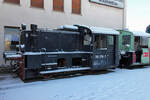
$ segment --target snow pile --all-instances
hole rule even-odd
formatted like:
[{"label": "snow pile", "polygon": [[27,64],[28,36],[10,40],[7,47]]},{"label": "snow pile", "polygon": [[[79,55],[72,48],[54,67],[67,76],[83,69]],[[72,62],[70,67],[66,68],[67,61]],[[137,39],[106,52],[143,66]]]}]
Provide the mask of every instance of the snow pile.
[{"label": "snow pile", "polygon": [[[0,87],[0,100],[149,100],[150,96],[149,94],[150,92],[150,85],[149,87],[150,82],[149,78],[150,74],[150,68],[144,68],[140,69],[129,70],[123,69],[117,69],[113,72],[111,72],[104,74],[94,75],[90,75],[78,77],[63,79],[36,82],[28,83],[21,83],[23,82],[16,83],[16,86],[13,84],[12,86],[10,82],[9,85],[1,84]],[[12,80],[7,81],[8,82]],[[13,87],[15,88],[10,88]]]}]

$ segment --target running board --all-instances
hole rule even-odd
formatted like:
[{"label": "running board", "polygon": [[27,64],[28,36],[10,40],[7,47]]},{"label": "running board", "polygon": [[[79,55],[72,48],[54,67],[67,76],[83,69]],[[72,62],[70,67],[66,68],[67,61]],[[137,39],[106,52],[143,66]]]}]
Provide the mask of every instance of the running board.
[{"label": "running board", "polygon": [[71,68],[61,69],[55,70],[45,71],[41,71],[40,73],[41,75],[48,74],[57,73],[66,72],[79,71],[90,70],[92,68],[90,67],[81,67],[79,68]]},{"label": "running board", "polygon": [[40,65],[44,66],[53,66],[58,64],[56,63],[45,63]]}]

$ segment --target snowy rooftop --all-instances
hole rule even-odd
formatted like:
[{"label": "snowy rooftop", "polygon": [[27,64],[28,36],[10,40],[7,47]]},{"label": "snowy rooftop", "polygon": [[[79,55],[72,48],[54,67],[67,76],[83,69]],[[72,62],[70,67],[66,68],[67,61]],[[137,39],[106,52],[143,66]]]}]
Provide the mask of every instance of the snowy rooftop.
[{"label": "snowy rooftop", "polygon": [[145,32],[135,31],[133,31],[133,35],[136,36],[146,37],[150,37],[150,34]]},{"label": "snowy rooftop", "polygon": [[95,33],[100,34],[98,33],[104,34],[108,34],[115,35],[119,35],[119,32],[115,30],[110,28],[96,27],[90,27],[90,29],[91,29],[93,33]]},{"label": "snowy rooftop", "polygon": [[60,29],[67,29],[78,30],[78,27],[77,26],[69,25],[64,25],[57,28]]}]

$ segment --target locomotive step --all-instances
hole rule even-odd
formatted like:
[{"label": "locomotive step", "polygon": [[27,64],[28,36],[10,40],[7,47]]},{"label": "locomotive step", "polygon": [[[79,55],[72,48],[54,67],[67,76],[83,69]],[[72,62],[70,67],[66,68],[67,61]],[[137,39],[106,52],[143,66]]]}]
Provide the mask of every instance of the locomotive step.
[{"label": "locomotive step", "polygon": [[40,73],[41,75],[48,74],[56,73],[67,72],[77,71],[90,70],[92,68],[88,67],[80,67],[76,68],[68,68],[55,70],[45,71],[41,71]]}]

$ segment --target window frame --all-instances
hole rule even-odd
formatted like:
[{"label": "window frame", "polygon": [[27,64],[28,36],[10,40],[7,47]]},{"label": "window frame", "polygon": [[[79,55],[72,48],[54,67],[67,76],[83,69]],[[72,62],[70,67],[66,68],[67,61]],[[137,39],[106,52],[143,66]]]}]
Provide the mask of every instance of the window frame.
[{"label": "window frame", "polygon": [[[72,14],[82,15],[81,14],[81,9],[82,11],[81,6],[81,0],[80,1],[80,8],[79,6],[80,11],[79,12],[75,12],[73,9],[73,0],[72,1]],[[76,9],[77,9],[77,8],[76,7]]]},{"label": "window frame", "polygon": [[[131,35],[123,35],[122,38],[122,45],[126,46],[124,45],[130,45],[131,44]],[[129,39],[130,41],[128,41]]]},{"label": "window frame", "polygon": [[13,4],[16,5],[20,5],[20,0],[18,0],[15,2],[13,2],[9,0],[3,0],[3,3]]},{"label": "window frame", "polygon": [[[97,50],[107,50],[108,48],[108,46],[107,35],[103,34],[99,35],[94,35],[94,49]],[[102,37],[105,37],[105,47],[104,44],[104,40],[102,40]],[[98,40],[96,42],[96,36]],[[101,43],[101,41],[102,41],[102,42]]]},{"label": "window frame", "polygon": [[55,5],[54,1],[56,0],[53,0],[53,11],[60,12],[64,12],[64,0],[62,0],[63,4],[62,2],[62,9],[61,6],[59,10],[58,7],[59,9],[58,4],[56,8],[55,9]]},{"label": "window frame", "polygon": [[42,6],[38,6],[36,5],[35,7],[35,3],[33,6],[33,2],[35,2],[37,0],[33,1],[35,0],[30,0],[30,6],[31,8],[35,8],[44,9],[44,0],[42,0]]}]

